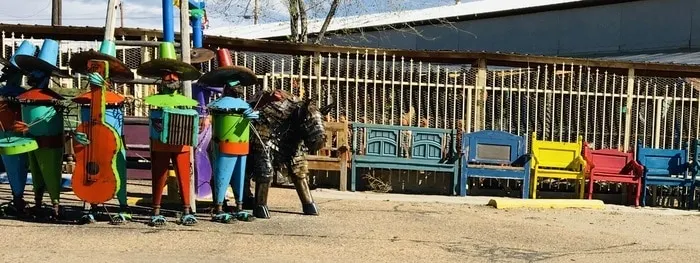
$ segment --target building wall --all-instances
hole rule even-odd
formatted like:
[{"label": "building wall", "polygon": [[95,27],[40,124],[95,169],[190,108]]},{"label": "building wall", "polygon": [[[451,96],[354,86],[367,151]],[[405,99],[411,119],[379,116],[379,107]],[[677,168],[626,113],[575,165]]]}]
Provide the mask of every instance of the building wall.
[{"label": "building wall", "polygon": [[650,0],[644,1],[538,13],[458,22],[448,25],[434,25],[418,26],[410,29],[378,31],[352,34],[331,36],[327,43],[339,45],[348,45],[391,48],[406,48],[420,50],[460,50],[514,52],[547,55],[602,55],[654,51],[684,50],[700,48],[700,0]]}]

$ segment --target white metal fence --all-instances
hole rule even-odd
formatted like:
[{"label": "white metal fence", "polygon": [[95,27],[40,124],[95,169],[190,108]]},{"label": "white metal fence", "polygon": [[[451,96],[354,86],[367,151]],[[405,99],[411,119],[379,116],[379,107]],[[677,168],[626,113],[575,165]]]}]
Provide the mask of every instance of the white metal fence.
[{"label": "white metal fence", "polygon": [[[319,104],[336,103],[329,119],[371,123],[459,129],[468,132],[483,129],[503,130],[529,138],[532,132],[537,132],[539,139],[573,141],[580,135],[596,148],[625,148],[626,137],[632,149],[638,140],[644,144],[662,148],[679,148],[692,139],[699,137],[700,96],[696,82],[682,78],[632,77],[612,73],[604,70],[571,64],[546,65],[529,68],[499,68],[487,67],[485,71],[471,65],[428,63],[404,57],[389,56],[367,49],[364,53],[327,53],[314,56],[298,56],[240,51],[232,52],[233,63],[254,69],[259,79],[258,85],[246,88],[246,94],[250,97],[256,90],[280,88],[301,96],[318,100]],[[117,56],[134,71],[139,64],[157,56],[157,47],[118,46]],[[152,85],[122,84],[118,89],[131,100],[130,115],[145,115],[147,109],[140,99],[156,91]],[[59,59],[60,68],[67,69],[71,54],[91,48],[98,48],[99,42],[60,41],[62,54]],[[26,36],[2,31],[2,57],[9,57]],[[85,81],[79,78],[59,83],[64,88],[84,87]],[[202,65],[202,72],[218,67],[215,59]],[[625,129],[629,110],[629,131]],[[38,46],[42,40],[30,39]]]}]

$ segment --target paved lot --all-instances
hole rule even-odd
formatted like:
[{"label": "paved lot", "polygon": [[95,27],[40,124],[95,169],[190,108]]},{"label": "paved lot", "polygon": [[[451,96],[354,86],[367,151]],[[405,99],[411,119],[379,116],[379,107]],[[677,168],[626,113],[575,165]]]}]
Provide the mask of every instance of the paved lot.
[{"label": "paved lot", "polygon": [[[700,262],[700,213],[669,209],[638,209],[611,205],[604,210],[499,210],[484,206],[488,198],[470,198],[339,192],[330,190],[319,190],[314,192],[322,214],[316,217],[299,215],[301,208],[293,190],[274,188],[271,194],[272,219],[222,224],[209,222],[207,213],[199,213],[200,225],[185,227],[173,223],[158,229],[145,225],[146,217],[138,217],[137,221],[121,226],[113,226],[103,222],[91,225],[49,224],[0,219],[0,247],[3,262],[36,262],[46,260],[52,262],[330,262],[606,262]],[[9,197],[9,186],[1,185],[0,197]],[[130,191],[147,191],[148,187],[130,185]],[[76,200],[70,193],[64,193],[65,200]]]}]

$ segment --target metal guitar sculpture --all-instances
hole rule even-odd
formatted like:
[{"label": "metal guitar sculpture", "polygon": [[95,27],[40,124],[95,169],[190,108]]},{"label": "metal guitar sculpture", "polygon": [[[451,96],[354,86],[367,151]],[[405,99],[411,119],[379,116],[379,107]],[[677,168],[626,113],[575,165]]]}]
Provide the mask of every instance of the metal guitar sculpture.
[{"label": "metal guitar sculpture", "polygon": [[89,78],[92,94],[89,119],[84,121],[78,125],[75,131],[86,135],[87,141],[76,139],[73,144],[76,158],[76,167],[73,173],[72,188],[77,197],[93,205],[100,204],[112,199],[120,186],[120,179],[116,164],[117,155],[123,146],[120,138],[115,130],[105,122],[105,94],[109,72],[108,62],[103,60],[90,60],[87,66],[90,72]]},{"label": "metal guitar sculpture", "polygon": [[21,132],[17,132],[13,130],[14,122],[21,120],[21,116],[20,105],[15,97],[25,91],[21,86],[22,77],[25,73],[18,68],[13,59],[18,55],[26,55],[33,56],[38,48],[25,39],[21,44],[9,61],[0,58],[0,62],[3,66],[0,81],[6,83],[0,90],[0,129],[0,152],[10,185],[12,193],[12,198],[11,202],[2,206],[0,213],[12,216],[24,217],[29,215],[26,209],[26,202],[24,199],[25,186],[27,181],[28,170],[27,169],[28,161],[26,153],[38,148],[36,141],[30,138],[23,137]]},{"label": "metal guitar sculpture", "polygon": [[[233,65],[228,49],[218,49],[219,67],[207,73],[200,78],[198,83],[203,85],[224,87],[224,96],[208,105],[213,117],[213,124],[214,179],[212,178],[214,210],[213,221],[228,223],[234,218],[243,221],[250,221],[255,218],[243,211],[243,192],[247,159],[249,148],[250,120],[258,118],[258,112],[254,111],[243,98],[243,94],[239,87],[253,85],[257,82],[255,75],[250,69]],[[230,183],[234,191],[236,206],[230,215],[222,210],[227,188]]]},{"label": "metal guitar sculpture", "polygon": [[[94,50],[85,51],[73,55],[69,62],[70,67],[75,72],[91,76],[89,80],[95,84],[91,90],[72,99],[76,103],[81,105],[80,112],[80,118],[87,126],[93,119],[91,115],[93,107],[100,107],[92,101],[101,93],[105,98],[101,100],[104,104],[104,122],[116,132],[120,147],[117,153],[116,164],[118,185],[116,195],[120,206],[118,214],[111,217],[111,222],[118,224],[124,223],[132,218],[127,202],[127,195],[126,155],[123,138],[122,140],[124,115],[123,113],[124,97],[107,89],[114,81],[127,82],[134,79],[133,72],[116,57],[116,47],[114,41],[114,13],[119,1],[111,0],[108,5],[106,26],[104,39],[100,46],[99,52]],[[97,76],[96,72],[92,72],[88,64],[93,60],[107,62],[105,70],[110,74],[101,77]],[[92,203],[91,212],[81,219],[84,224],[94,222],[97,210],[97,203]],[[95,137],[93,143],[98,144],[100,139]],[[87,143],[92,138],[87,138],[83,143]],[[81,142],[80,138],[75,138],[75,142]]]},{"label": "metal guitar sculpture", "polygon": [[36,209],[39,210],[42,204],[44,191],[48,190],[52,205],[48,216],[50,220],[58,219],[61,214],[60,204],[61,176],[65,140],[64,133],[63,111],[65,107],[60,104],[64,98],[50,89],[49,84],[51,75],[71,78],[57,68],[57,63],[59,50],[57,41],[45,39],[38,56],[18,55],[14,59],[20,69],[29,72],[29,84],[33,87],[17,97],[21,103],[22,121],[16,123],[15,128],[24,132],[38,143],[38,149],[28,153],[29,162],[35,194]]}]

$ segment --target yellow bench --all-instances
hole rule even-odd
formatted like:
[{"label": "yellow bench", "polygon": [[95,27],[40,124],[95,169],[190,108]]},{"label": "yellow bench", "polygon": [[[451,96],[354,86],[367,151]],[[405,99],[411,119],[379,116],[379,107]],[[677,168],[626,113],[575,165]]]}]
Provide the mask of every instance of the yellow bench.
[{"label": "yellow bench", "polygon": [[585,174],[586,162],[583,158],[581,153],[583,145],[583,137],[579,136],[576,143],[536,140],[536,132],[533,132],[531,142],[532,156],[531,165],[532,173],[531,188],[532,198],[536,199],[538,179],[543,178],[571,179],[576,180],[576,190],[579,194],[579,199],[584,197]]}]

